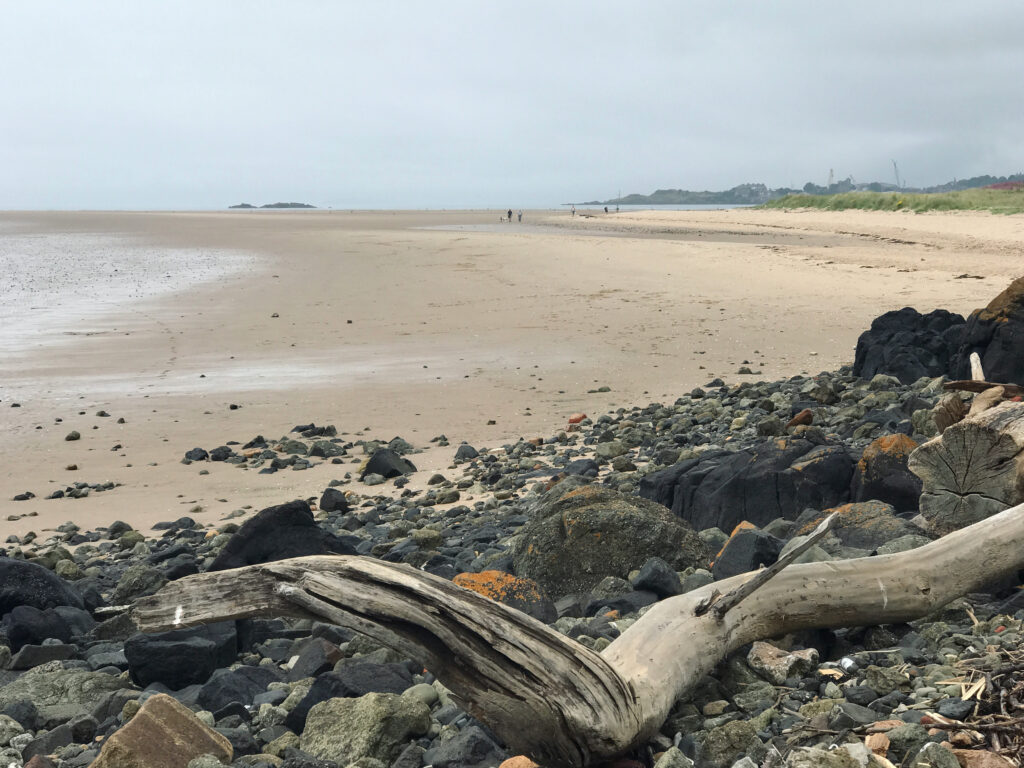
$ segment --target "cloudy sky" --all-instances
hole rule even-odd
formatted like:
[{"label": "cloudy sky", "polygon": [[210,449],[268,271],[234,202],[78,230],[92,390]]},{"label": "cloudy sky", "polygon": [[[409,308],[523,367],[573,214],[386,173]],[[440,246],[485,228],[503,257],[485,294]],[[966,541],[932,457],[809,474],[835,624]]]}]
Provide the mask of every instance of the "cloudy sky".
[{"label": "cloudy sky", "polygon": [[751,180],[774,187],[826,182],[831,168],[839,178],[892,181],[894,158],[909,185],[927,185],[984,173],[1003,175],[1024,170],[1024,11],[1012,0],[857,2],[622,0],[371,2],[180,0],[165,3],[0,0],[0,208],[215,208],[242,201],[300,200],[331,207],[450,207],[550,205],[662,188],[723,189]]}]

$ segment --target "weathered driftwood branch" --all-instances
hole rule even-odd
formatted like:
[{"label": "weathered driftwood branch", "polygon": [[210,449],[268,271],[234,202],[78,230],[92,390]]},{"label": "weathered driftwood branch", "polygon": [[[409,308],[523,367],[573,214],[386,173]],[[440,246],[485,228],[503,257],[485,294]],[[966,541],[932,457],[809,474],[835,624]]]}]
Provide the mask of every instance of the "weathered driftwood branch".
[{"label": "weathered driftwood branch", "polygon": [[916,449],[909,458],[909,468],[923,481],[920,510],[939,534],[985,518],[992,514],[1024,501],[1024,402],[1002,402],[995,406],[1001,386],[988,390],[976,398],[977,406],[967,418],[946,428],[942,434]]},{"label": "weathered driftwood branch", "polygon": [[621,753],[649,738],[663,723],[672,705],[728,654],[749,642],[807,628],[853,626],[905,621],[923,616],[958,596],[969,593],[1024,566],[1024,504],[910,552],[856,560],[791,565],[726,612],[720,621],[710,612],[696,617],[695,610],[716,588],[729,592],[756,575],[744,574],[656,604],[599,655],[527,616],[435,576],[404,566],[361,557],[310,557],[186,577],[137,602],[132,615],[142,631],[156,631],[232,618],[281,615],[322,619],[362,632],[426,664],[473,714],[488,724],[511,748],[534,756],[541,764],[579,766]]},{"label": "weathered driftwood branch", "polygon": [[977,393],[983,392],[994,387],[1003,387],[1006,397],[1010,398],[1015,397],[1024,396],[1024,387],[1015,384],[1001,383],[995,383],[982,380],[955,380],[943,383],[943,389],[950,391],[961,391]]}]

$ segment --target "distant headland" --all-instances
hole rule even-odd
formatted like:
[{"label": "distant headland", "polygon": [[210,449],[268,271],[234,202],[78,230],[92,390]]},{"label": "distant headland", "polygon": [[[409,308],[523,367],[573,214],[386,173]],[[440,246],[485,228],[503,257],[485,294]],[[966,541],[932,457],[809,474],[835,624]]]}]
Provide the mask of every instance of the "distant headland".
[{"label": "distant headland", "polygon": [[265,204],[260,206],[256,206],[248,203],[242,203],[229,206],[230,209],[255,209],[259,208],[264,209],[314,209],[317,207],[308,203],[294,202],[275,202],[277,203]]},{"label": "distant headland", "polygon": [[941,193],[1024,182],[1024,172],[1005,176],[982,175],[966,179],[955,179],[942,185],[920,188],[907,186],[904,179],[898,184],[881,182],[855,183],[852,176],[823,186],[809,182],[800,189],[783,188],[771,189],[760,183],[745,183],[723,191],[695,191],[679,189],[660,189],[650,194],[630,194],[622,197],[605,200],[593,200],[578,204],[583,205],[758,205],[793,194],[818,195],[832,195],[855,191],[918,193]]}]

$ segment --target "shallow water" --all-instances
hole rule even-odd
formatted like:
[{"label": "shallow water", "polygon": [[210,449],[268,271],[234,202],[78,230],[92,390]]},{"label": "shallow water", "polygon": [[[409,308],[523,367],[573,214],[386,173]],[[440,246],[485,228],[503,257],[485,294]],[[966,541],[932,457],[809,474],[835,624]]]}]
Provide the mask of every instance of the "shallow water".
[{"label": "shallow water", "polygon": [[70,335],[108,334],[112,330],[104,320],[147,299],[180,292],[198,284],[207,283],[251,267],[257,257],[242,251],[193,248],[159,248],[141,244],[129,237],[80,233],[32,233],[11,227],[0,229],[0,356],[6,357],[65,340]]}]

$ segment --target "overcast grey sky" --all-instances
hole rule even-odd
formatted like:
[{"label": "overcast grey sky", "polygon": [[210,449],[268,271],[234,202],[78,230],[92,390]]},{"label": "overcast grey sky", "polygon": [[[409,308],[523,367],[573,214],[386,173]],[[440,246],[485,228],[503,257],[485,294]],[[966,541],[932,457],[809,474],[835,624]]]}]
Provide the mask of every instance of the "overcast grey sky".
[{"label": "overcast grey sky", "polygon": [[176,2],[0,1],[0,208],[212,208],[239,202],[305,201],[332,207],[437,207],[550,205],[662,188],[723,189],[751,180],[775,187],[827,182],[829,169],[860,181],[893,180],[892,158],[910,185],[927,185],[984,173],[1005,174],[1024,170],[1024,8],[1013,0],[806,2],[642,0],[631,2],[482,2],[355,2],[180,0]]}]

